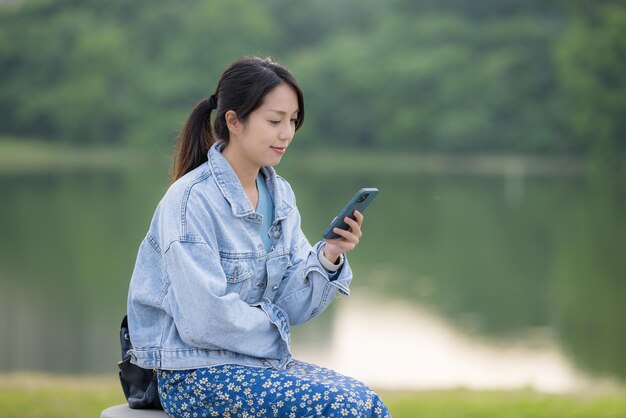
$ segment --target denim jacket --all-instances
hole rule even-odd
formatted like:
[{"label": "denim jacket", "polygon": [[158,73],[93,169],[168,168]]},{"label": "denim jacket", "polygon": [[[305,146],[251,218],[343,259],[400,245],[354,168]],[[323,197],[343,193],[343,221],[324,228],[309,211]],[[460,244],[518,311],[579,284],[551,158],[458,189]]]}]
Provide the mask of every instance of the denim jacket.
[{"label": "denim jacket", "polygon": [[331,282],[328,272],[319,264],[318,255],[324,244],[318,241],[313,248],[302,232],[294,194],[287,182],[270,167],[261,168],[274,203],[274,222],[268,231],[272,244],[270,251],[266,252],[261,235],[262,216],[254,210],[231,166],[221,153],[221,144],[216,144],[208,151],[208,161],[185,175],[172,184],[157,207],[148,232],[140,246],[130,284],[128,299],[128,315],[130,334],[134,348],[130,352],[133,363],[145,368],[179,370],[233,363],[254,366],[283,368],[291,358],[290,341],[290,326],[303,323],[321,313],[332,301],[338,292],[348,296],[352,273],[346,257],[343,265]]}]

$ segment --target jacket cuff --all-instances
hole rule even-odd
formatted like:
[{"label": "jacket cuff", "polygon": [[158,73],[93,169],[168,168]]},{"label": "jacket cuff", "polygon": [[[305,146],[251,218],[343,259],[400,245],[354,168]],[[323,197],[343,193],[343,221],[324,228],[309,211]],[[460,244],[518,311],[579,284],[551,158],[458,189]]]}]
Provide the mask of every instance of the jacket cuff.
[{"label": "jacket cuff", "polygon": [[283,360],[292,358],[292,354],[290,348],[291,344],[290,335],[290,329],[288,316],[285,311],[275,304],[271,303],[268,299],[264,298],[261,302],[251,305],[261,308],[267,315],[271,323],[275,325],[278,329],[281,337],[285,344],[285,349],[283,353]]}]

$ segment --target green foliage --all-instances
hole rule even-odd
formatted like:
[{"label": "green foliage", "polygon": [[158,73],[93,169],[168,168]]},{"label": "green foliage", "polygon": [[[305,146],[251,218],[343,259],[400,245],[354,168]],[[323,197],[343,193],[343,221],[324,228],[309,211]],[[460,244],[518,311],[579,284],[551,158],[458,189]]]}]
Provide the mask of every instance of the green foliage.
[{"label": "green foliage", "polygon": [[351,145],[460,152],[475,151],[559,151],[563,148],[552,124],[557,106],[552,75],[549,70],[549,39],[554,30],[552,20],[523,16],[485,22],[478,26],[463,16],[433,14],[422,16],[383,16],[368,33],[344,35],[336,39],[327,38],[315,56],[298,68],[303,84],[307,85],[313,108],[309,120],[313,125],[311,137],[320,138],[327,136]]},{"label": "green foliage", "polygon": [[568,124],[573,142],[582,143],[592,137],[594,141],[594,152],[604,161],[608,162],[609,168],[621,168],[621,175],[626,179],[626,120],[624,116],[626,108],[626,9],[622,1],[606,1],[590,4],[581,0],[574,2],[573,9],[575,13],[570,25],[561,40],[555,52],[561,81],[569,103]]},{"label": "green foliage", "polygon": [[0,58],[3,64],[0,69],[3,88],[0,94],[0,109],[4,118],[2,130],[7,133],[44,137],[51,140],[81,144],[106,143],[143,143],[171,134],[183,121],[184,115],[193,102],[209,92],[224,63],[233,59],[242,52],[241,43],[249,45],[249,54],[275,31],[271,23],[264,17],[264,10],[247,1],[221,2],[189,2],[185,8],[167,1],[141,1],[128,5],[118,1],[103,3],[93,2],[54,2],[41,0],[0,10]]},{"label": "green foliage", "polygon": [[604,1],[592,6],[581,0],[571,4],[559,1],[421,1],[394,0],[384,4],[371,0],[293,2],[277,0],[261,3],[248,0],[173,3],[163,0],[127,2],[119,1],[36,0],[0,6],[0,109],[2,116],[0,134],[35,137],[76,144],[130,144],[145,146],[173,138],[194,103],[212,92],[220,72],[236,57],[249,54],[273,55],[294,70],[307,95],[307,123],[299,135],[309,148],[341,143],[345,147],[387,148],[462,153],[474,152],[585,153],[591,151],[611,159],[624,153],[625,122],[621,116],[626,108],[624,89],[626,11],[618,1]]},{"label": "green foliage", "polygon": [[23,9],[10,9],[3,11],[0,47],[3,64],[0,72],[4,88],[0,94],[0,110],[4,117],[3,130],[52,139],[83,143],[119,143],[129,121],[125,119],[128,102],[125,98],[127,94],[129,62],[124,59],[122,52],[127,41],[125,32],[115,23],[98,20],[95,10],[62,7],[63,3],[41,2],[37,4],[26,3]]}]

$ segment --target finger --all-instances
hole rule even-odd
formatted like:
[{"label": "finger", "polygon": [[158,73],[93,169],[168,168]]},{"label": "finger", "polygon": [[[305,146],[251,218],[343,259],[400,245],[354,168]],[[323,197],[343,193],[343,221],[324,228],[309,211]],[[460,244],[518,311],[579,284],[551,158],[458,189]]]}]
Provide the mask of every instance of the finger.
[{"label": "finger", "polygon": [[359,237],[354,234],[353,232],[341,229],[336,227],[332,231],[339,235],[347,241],[356,244],[358,244],[359,240]]},{"label": "finger", "polygon": [[364,218],[363,214],[357,210],[356,209],[353,213],[359,225],[362,225]]},{"label": "finger", "polygon": [[335,233],[346,240],[350,240],[352,233],[348,230],[343,229],[336,227],[334,228],[333,229],[334,234]]},{"label": "finger", "polygon": [[348,217],[347,216],[344,220],[351,228],[351,232],[357,236],[359,238],[362,234],[360,227],[360,225],[354,220]]}]

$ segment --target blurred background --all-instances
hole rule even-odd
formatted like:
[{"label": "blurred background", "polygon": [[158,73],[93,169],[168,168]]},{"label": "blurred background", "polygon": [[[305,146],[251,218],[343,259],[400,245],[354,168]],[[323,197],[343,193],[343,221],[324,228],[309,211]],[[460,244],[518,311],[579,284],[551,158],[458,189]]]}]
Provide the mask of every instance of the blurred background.
[{"label": "blurred background", "polygon": [[213,93],[219,75],[237,56],[270,55],[292,70],[305,92],[306,120],[277,171],[289,180],[296,192],[305,232],[312,243],[359,187],[378,187],[382,193],[367,211],[362,242],[350,258],[355,274],[351,297],[338,299],[320,318],[294,330],[294,355],[358,377],[379,388],[533,388],[540,391],[564,392],[621,385],[626,379],[626,303],[626,7],[623,1],[595,0],[444,0],[188,1],[2,0],[0,12],[0,373],[20,371],[114,375],[119,357],[118,331],[137,250],[156,206],[168,186],[174,138],[194,104]]}]

